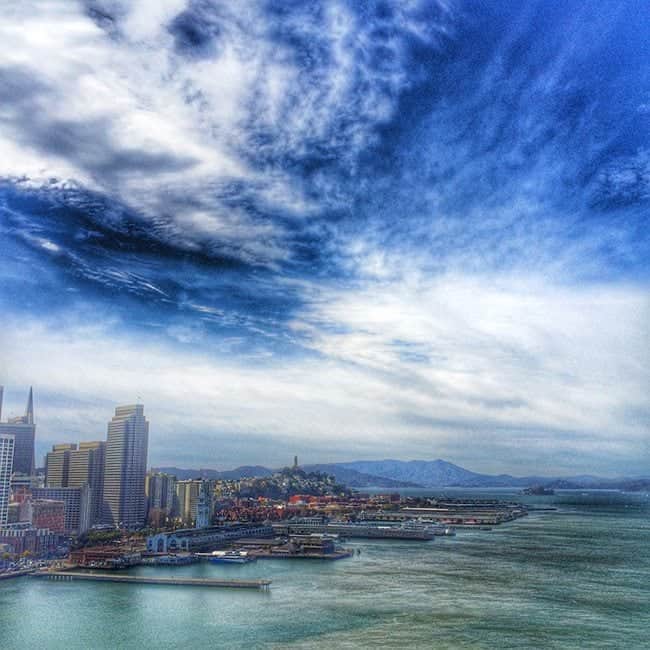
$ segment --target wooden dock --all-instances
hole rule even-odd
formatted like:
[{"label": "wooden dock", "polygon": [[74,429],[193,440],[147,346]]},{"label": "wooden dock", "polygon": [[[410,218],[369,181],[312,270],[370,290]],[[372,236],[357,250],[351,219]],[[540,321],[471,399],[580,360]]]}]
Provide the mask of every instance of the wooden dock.
[{"label": "wooden dock", "polygon": [[39,578],[58,581],[65,581],[80,580],[119,583],[182,586],[229,588],[269,589],[271,580],[231,580],[207,578],[173,577],[158,577],[86,572],[45,571],[31,574]]}]

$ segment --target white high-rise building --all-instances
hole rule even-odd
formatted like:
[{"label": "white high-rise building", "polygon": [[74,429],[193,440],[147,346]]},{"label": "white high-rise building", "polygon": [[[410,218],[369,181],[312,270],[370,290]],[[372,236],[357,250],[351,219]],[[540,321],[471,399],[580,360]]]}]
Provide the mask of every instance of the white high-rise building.
[{"label": "white high-rise building", "polygon": [[143,413],[143,404],[116,407],[114,416],[108,425],[108,435],[106,445],[103,488],[104,518],[106,523],[120,528],[135,529],[144,526],[146,513],[145,490],[149,424]]},{"label": "white high-rise building", "polygon": [[7,525],[9,499],[10,495],[10,485],[13,466],[14,450],[15,441],[14,436],[10,434],[0,433],[0,527]]}]

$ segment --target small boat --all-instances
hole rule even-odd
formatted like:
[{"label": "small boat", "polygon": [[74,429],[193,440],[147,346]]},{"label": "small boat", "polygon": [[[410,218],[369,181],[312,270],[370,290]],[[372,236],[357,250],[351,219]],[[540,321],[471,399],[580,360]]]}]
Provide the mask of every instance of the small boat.
[{"label": "small boat", "polygon": [[235,563],[242,564],[255,561],[256,557],[248,554],[246,551],[238,551],[214,551],[208,559],[210,562],[217,563]]},{"label": "small boat", "polygon": [[523,489],[522,493],[526,495],[547,496],[554,495],[555,491],[551,488],[543,486],[534,486],[528,487]]}]

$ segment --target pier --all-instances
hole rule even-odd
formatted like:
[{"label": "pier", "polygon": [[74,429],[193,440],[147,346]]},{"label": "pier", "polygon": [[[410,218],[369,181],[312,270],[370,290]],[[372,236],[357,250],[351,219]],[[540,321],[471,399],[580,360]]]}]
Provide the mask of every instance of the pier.
[{"label": "pier", "polygon": [[0,573],[0,580],[11,579],[33,574],[35,571],[35,569],[26,569],[24,570],[12,571],[4,572]]},{"label": "pier", "polygon": [[65,581],[80,580],[117,583],[162,585],[173,586],[183,586],[229,588],[268,589],[272,581],[263,579],[249,580],[231,580],[207,578],[173,577],[158,577],[82,572],[47,571],[40,573],[34,573],[32,577],[58,581]]}]

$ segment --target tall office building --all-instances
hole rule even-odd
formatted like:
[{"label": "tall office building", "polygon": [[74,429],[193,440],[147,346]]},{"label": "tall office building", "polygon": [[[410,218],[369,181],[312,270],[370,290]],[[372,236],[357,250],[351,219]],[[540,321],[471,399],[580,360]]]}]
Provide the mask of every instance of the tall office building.
[{"label": "tall office building", "polygon": [[122,528],[135,529],[143,526],[145,521],[145,482],[149,424],[143,413],[143,404],[116,407],[114,416],[108,425],[108,434],[106,446],[103,489],[104,511],[104,519],[107,524]]},{"label": "tall office building", "polygon": [[177,507],[177,501],[176,488],[177,480],[174,475],[153,471],[146,474],[145,488],[145,492],[147,500],[147,515],[148,523],[153,525],[160,526],[166,523],[167,519],[176,515]]},{"label": "tall office building", "polygon": [[63,444],[55,444],[50,452],[46,453],[45,466],[45,483],[47,487],[68,487],[69,474],[71,453],[77,448],[77,445],[72,443],[65,443]]},{"label": "tall office building", "polygon": [[[29,475],[33,474],[34,466],[34,449],[35,429],[33,399],[33,392],[30,386],[27,404],[24,416],[11,418],[5,423],[0,423],[0,434],[11,434],[15,437],[14,447],[13,472]],[[2,408],[2,402],[3,392],[0,388],[0,415]]]},{"label": "tall office building", "polygon": [[177,481],[176,476],[164,473],[151,471],[147,474],[146,478],[145,491],[149,509],[162,509],[167,511],[172,516],[176,503],[176,487]]},{"label": "tall office building", "polygon": [[74,443],[56,444],[46,456],[46,487],[54,488],[81,487],[87,485],[90,489],[90,507],[92,524],[99,523],[102,517],[103,489],[105,454],[106,443],[101,441],[93,442],[80,442],[78,446]]},{"label": "tall office building", "polygon": [[12,469],[13,465],[14,451],[14,436],[9,434],[0,433],[0,527],[7,524]]},{"label": "tall office building", "polygon": [[106,443],[102,441],[95,441],[91,442],[80,442],[77,449],[70,452],[68,483],[68,487],[80,487],[87,484],[90,489],[92,505],[91,510],[91,517],[92,523],[99,523],[102,517],[103,489]]},{"label": "tall office building", "polygon": [[176,482],[176,487],[178,503],[178,514],[185,525],[194,525],[197,520],[197,514],[202,481],[199,479],[189,479]]}]

